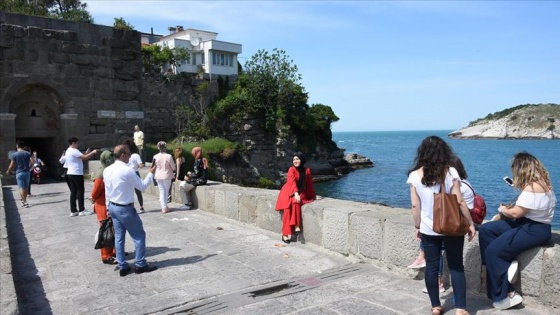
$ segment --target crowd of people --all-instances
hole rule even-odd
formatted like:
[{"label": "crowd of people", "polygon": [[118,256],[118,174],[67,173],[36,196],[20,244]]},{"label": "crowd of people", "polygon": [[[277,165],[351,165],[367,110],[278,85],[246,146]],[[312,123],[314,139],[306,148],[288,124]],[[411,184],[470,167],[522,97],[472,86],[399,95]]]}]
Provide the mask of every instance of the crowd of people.
[{"label": "crowd of people", "polygon": [[[551,238],[551,224],[556,204],[556,199],[549,174],[544,165],[534,156],[526,152],[516,153],[511,162],[513,186],[520,192],[514,203],[499,205],[499,215],[477,226],[471,218],[475,194],[462,161],[444,140],[436,136],[428,136],[419,145],[406,182],[409,186],[414,232],[420,243],[419,255],[408,268],[424,268],[425,292],[429,295],[432,315],[444,314],[439,294],[446,291],[442,277],[444,256],[449,269],[456,315],[467,315],[466,283],[463,258],[465,237],[470,243],[478,233],[482,263],[485,268],[488,297],[497,309],[507,309],[520,304],[524,300],[514,287],[518,272],[517,256],[532,248],[545,245]],[[158,186],[162,214],[171,211],[169,197],[173,185],[177,185],[181,201],[180,211],[193,208],[191,192],[197,186],[207,184],[209,165],[199,146],[190,151],[194,160],[193,171],[189,172],[182,147],[175,147],[172,155],[167,152],[167,142],[157,142],[158,153],[153,156],[151,167],[143,180],[137,170],[145,166],[140,154],[144,148],[144,135],[136,125],[134,138],[100,154],[100,169],[95,173],[93,189],[89,198],[94,205],[94,212],[84,209],[84,192],[83,161],[92,158],[99,150],[79,151],[79,140],[74,137],[68,140],[69,146],[59,160],[66,170],[66,179],[70,192],[70,216],[81,216],[96,213],[98,221],[111,217],[114,223],[115,239],[114,247],[101,249],[101,259],[104,264],[117,264],[122,277],[131,272],[124,249],[126,231],[135,243],[135,273],[150,272],[158,268],[148,264],[145,257],[146,235],[139,213],[144,213],[142,192],[153,184]],[[303,231],[302,206],[317,199],[311,169],[305,166],[307,159],[303,152],[295,152],[292,157],[292,166],[287,170],[285,182],[278,195],[275,209],[282,213],[281,240],[287,244],[297,240]],[[434,195],[441,191],[455,195],[460,213],[469,225],[464,235],[443,235],[434,230]],[[37,157],[26,150],[23,141],[17,141],[16,151],[12,156],[7,175],[14,169],[23,208],[28,207],[27,199],[31,168]],[[135,195],[140,205],[140,212],[135,210]]]}]

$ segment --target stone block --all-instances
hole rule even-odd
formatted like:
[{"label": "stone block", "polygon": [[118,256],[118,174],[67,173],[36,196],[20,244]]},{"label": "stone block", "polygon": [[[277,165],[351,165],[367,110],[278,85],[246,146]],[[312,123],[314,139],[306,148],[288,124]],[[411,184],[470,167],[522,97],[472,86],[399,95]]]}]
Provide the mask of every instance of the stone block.
[{"label": "stone block", "polygon": [[331,203],[324,208],[323,213],[323,247],[325,248],[345,255],[349,255],[349,227],[350,215],[357,211],[352,207],[338,207]]},{"label": "stone block", "polygon": [[539,300],[544,303],[552,305],[560,305],[559,296],[560,298],[560,246],[559,244],[560,238],[557,238],[557,240],[552,247],[547,247],[544,251],[542,269],[543,271],[541,280]]},{"label": "stone block", "polygon": [[274,209],[276,203],[277,195],[275,194],[265,195],[261,195],[257,196],[257,226],[266,230],[281,233],[281,226],[282,222],[280,212]]},{"label": "stone block", "polygon": [[[480,250],[478,240],[478,236],[474,236],[476,237],[470,242],[465,237],[465,243],[463,253],[463,259],[465,271],[466,278],[467,290],[472,292],[479,293],[485,292],[486,288],[482,286],[481,274],[482,266],[481,261]],[[485,273],[483,276],[485,277]]]},{"label": "stone block", "polygon": [[543,271],[543,265],[544,247],[538,247],[527,250],[517,257],[519,264],[519,274],[518,281],[514,285],[516,291],[520,292],[524,295],[533,296],[539,296]]},{"label": "stone block", "polygon": [[244,191],[240,192],[239,201],[239,221],[253,225],[256,225],[257,211],[257,196],[247,192],[245,189]]},{"label": "stone block", "polygon": [[223,216],[228,217],[226,218],[233,219],[239,221],[239,200],[241,193],[239,189],[233,188],[225,190],[225,202],[223,212]]},{"label": "stone block", "polygon": [[366,210],[352,214],[350,219],[349,238],[349,253],[380,261],[382,261],[384,236],[384,223],[386,216],[385,212],[377,210],[372,208],[373,209]]},{"label": "stone block", "polygon": [[409,210],[400,209],[394,208],[395,214],[387,218],[385,222],[385,228],[383,242],[384,246],[383,251],[383,260],[386,264],[405,268],[418,254],[419,244],[414,233],[414,228],[412,216]]},{"label": "stone block", "polygon": [[305,241],[319,246],[323,246],[323,210],[325,206],[329,203],[330,198],[323,198],[323,199],[314,201],[314,202],[306,204],[302,207],[302,223],[303,227],[302,231]]}]

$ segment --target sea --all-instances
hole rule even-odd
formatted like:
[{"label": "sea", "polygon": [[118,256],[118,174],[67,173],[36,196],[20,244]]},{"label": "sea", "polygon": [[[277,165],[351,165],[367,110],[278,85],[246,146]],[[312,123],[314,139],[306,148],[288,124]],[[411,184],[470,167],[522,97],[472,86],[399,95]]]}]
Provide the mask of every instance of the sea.
[{"label": "sea", "polygon": [[[475,191],[485,199],[487,206],[487,220],[495,215],[500,204],[511,203],[520,192],[503,182],[505,176],[513,177],[510,170],[511,159],[518,152],[525,151],[537,157],[549,171],[557,198],[560,202],[560,140],[524,140],[502,139],[451,139],[446,136],[453,130],[439,130],[435,131],[381,131],[359,132],[333,132],[333,139],[340,148],[346,148],[346,154],[357,153],[367,157],[374,163],[374,167],[356,170],[336,180],[315,184],[317,195],[352,201],[381,203],[392,207],[410,209],[410,190],[406,183],[408,170],[412,167],[417,148],[425,137],[435,135],[444,139],[461,159],[467,171],[468,179]],[[560,213],[557,206],[552,224],[553,230],[560,231]]]}]

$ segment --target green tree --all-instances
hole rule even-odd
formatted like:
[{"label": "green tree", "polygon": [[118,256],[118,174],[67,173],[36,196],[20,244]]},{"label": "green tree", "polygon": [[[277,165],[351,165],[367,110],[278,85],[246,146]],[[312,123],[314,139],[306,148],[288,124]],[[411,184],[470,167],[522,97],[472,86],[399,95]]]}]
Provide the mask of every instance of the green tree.
[{"label": "green tree", "polygon": [[121,17],[119,18],[114,18],[114,23],[113,27],[116,29],[123,30],[135,30],[134,26],[124,20],[125,19]]},{"label": "green tree", "polygon": [[182,62],[190,60],[190,55],[189,51],[185,48],[181,47],[176,47],[172,48],[159,46],[159,45],[154,44],[152,45],[144,46],[141,48],[142,52],[142,60],[145,72],[150,73],[160,73],[167,70],[162,68],[166,65],[178,67],[182,64]]},{"label": "green tree", "polygon": [[79,22],[93,23],[93,18],[87,10],[87,4],[83,3],[79,0],[2,0],[0,3],[0,10],[13,13],[32,15]]}]

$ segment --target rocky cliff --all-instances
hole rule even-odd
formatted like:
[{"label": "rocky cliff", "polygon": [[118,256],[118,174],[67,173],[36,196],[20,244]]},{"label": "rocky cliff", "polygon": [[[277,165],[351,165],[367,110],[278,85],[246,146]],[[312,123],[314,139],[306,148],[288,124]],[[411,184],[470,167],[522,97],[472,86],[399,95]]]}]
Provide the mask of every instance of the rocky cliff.
[{"label": "rocky cliff", "polygon": [[560,130],[555,125],[557,121],[560,123],[560,105],[556,104],[529,104],[525,105],[521,105],[488,115],[486,117],[470,123],[467,127],[449,133],[449,138],[468,138],[475,139],[479,138],[496,139],[555,139],[560,138]]}]

